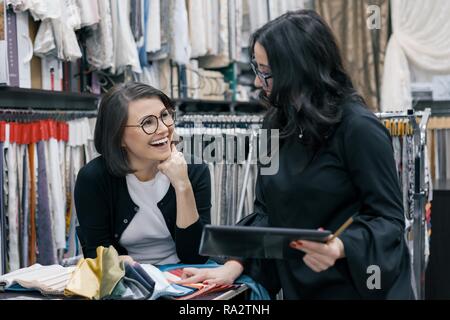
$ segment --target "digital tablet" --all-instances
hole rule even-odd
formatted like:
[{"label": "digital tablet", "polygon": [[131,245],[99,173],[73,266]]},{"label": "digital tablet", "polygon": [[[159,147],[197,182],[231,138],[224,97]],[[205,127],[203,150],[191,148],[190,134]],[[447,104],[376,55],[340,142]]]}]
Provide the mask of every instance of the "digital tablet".
[{"label": "digital tablet", "polygon": [[289,243],[294,240],[306,240],[320,242],[324,243],[331,234],[331,231],[323,231],[307,229],[280,228],[264,227],[238,226],[227,226],[205,225],[203,232],[199,251],[200,255],[211,256],[228,257],[249,258],[286,259],[298,259],[301,252],[290,247]]}]

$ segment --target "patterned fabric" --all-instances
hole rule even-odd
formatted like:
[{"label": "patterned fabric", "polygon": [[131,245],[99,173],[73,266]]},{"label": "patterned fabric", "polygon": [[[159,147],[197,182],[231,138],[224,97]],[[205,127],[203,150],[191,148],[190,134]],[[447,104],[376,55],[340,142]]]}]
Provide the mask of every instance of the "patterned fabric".
[{"label": "patterned fabric", "polygon": [[88,37],[86,41],[87,59],[89,64],[99,69],[107,69],[114,66],[113,56],[114,52],[113,47],[113,41],[111,13],[110,2],[107,0],[99,0],[98,2],[99,12],[101,19],[97,27],[92,29],[92,36]]},{"label": "patterned fabric", "polygon": [[[380,110],[381,85],[381,78],[389,33],[388,23],[389,15],[389,0],[335,0],[331,1],[323,0],[315,0],[315,8],[320,15],[329,23],[336,37],[340,47],[345,66],[348,71],[357,90],[361,93],[372,110]],[[380,8],[380,29],[369,29],[366,24],[372,21],[368,16],[367,9],[370,5]]]},{"label": "patterned fabric", "polygon": [[41,141],[37,143],[38,166],[38,213],[37,234],[37,243],[39,252],[37,262],[43,265],[51,265],[56,263],[52,224],[52,218],[49,203],[49,195],[45,154],[45,141]]},{"label": "patterned fabric", "polygon": [[37,173],[35,169],[37,165],[35,159],[36,155],[35,154],[35,149],[36,145],[33,143],[28,146],[29,150],[29,156],[30,178],[30,211],[29,215],[30,219],[29,232],[29,245],[28,243],[29,251],[29,264],[32,265],[36,263],[36,202],[36,181]]}]

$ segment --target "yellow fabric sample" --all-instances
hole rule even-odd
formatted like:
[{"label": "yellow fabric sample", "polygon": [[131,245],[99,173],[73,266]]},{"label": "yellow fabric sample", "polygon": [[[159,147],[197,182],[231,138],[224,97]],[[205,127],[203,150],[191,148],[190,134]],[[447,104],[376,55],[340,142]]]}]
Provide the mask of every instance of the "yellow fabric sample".
[{"label": "yellow fabric sample", "polygon": [[122,279],[125,274],[125,269],[123,263],[119,259],[118,253],[112,245],[108,248],[100,246],[96,248],[97,258],[93,259],[92,258],[82,259],[79,261],[74,272],[73,272],[68,284],[65,289],[64,294],[68,296],[78,295],[90,299],[98,300],[106,296],[110,295],[117,283]]}]

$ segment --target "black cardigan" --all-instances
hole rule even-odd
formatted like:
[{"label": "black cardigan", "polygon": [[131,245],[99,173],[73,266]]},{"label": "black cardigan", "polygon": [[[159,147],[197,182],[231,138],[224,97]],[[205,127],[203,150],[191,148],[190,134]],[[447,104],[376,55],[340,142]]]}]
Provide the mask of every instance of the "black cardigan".
[{"label": "black cardigan", "polygon": [[[139,208],[132,200],[129,194],[125,177],[116,177],[108,172],[104,158],[100,156],[91,161],[80,170],[77,177],[74,194],[77,217],[80,225],[76,230],[82,244],[84,256],[88,258],[96,258],[96,247],[101,246],[107,247],[113,245],[120,255],[126,255],[127,251],[119,243],[119,239]],[[177,254],[182,263],[204,263],[208,258],[199,255],[198,253],[203,226],[210,223],[211,195],[210,175],[208,166],[204,164],[188,164],[188,174],[194,193],[199,219],[189,227],[183,229],[176,227],[176,196],[174,188],[171,184],[168,191],[161,201],[157,204],[162,213],[171,235],[175,242]]]},{"label": "black cardigan", "polygon": [[[353,223],[340,237],[345,247],[346,258],[337,260],[335,266],[317,274],[302,261],[304,254],[297,250],[298,257],[293,260],[246,260],[246,271],[274,294],[282,287],[285,299],[412,299],[410,258],[404,236],[404,214],[402,200],[390,136],[387,130],[372,113],[359,104],[349,103],[342,106],[343,118],[325,144],[316,154],[301,142],[297,134],[283,141],[279,151],[279,172],[274,175],[259,175],[256,190],[255,212],[265,218],[256,219],[252,224],[282,227],[316,229],[320,227],[334,231],[352,215],[357,213]],[[370,270],[373,265],[379,266],[381,273],[381,288],[370,290],[367,286],[367,281],[372,274]]]}]

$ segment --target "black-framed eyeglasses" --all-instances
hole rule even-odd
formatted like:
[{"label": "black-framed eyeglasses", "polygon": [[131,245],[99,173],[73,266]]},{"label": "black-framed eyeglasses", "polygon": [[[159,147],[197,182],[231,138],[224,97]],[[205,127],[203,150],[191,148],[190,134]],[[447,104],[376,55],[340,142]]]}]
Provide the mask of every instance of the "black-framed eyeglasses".
[{"label": "black-framed eyeglasses", "polygon": [[160,117],[157,117],[153,115],[149,115],[144,118],[139,125],[126,125],[123,127],[139,127],[148,135],[155,133],[158,129],[159,123],[159,119],[162,119],[161,120],[166,127],[170,127],[170,126],[174,125],[174,112],[166,109],[161,112]]},{"label": "black-framed eyeglasses", "polygon": [[265,73],[259,70],[257,66],[257,63],[253,58],[250,63],[252,69],[256,76],[258,76],[262,83],[264,88],[267,89],[269,86],[268,80],[272,78],[272,74],[270,73]]}]

